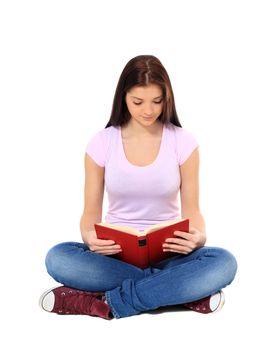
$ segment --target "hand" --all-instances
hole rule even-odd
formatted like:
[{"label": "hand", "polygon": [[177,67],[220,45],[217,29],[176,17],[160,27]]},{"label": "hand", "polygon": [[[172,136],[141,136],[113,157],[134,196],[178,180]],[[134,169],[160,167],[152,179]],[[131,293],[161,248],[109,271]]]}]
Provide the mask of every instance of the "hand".
[{"label": "hand", "polygon": [[122,251],[120,245],[116,244],[113,240],[108,240],[98,239],[95,230],[90,230],[92,231],[87,231],[85,234],[85,239],[83,236],[83,239],[84,243],[88,246],[91,251],[104,255],[109,255],[116,254]]},{"label": "hand", "polygon": [[201,247],[205,245],[206,239],[206,234],[193,227],[191,227],[189,231],[190,232],[180,231],[175,231],[174,234],[180,238],[170,238],[166,239],[164,244],[163,245],[163,251],[175,252],[177,253],[184,254],[188,254],[192,252],[192,251]]}]

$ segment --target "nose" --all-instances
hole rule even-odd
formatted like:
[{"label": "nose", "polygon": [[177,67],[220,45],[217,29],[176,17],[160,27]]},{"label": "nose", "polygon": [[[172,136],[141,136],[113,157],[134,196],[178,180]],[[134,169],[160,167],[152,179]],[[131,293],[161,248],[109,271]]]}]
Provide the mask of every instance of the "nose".
[{"label": "nose", "polygon": [[149,105],[147,106],[145,106],[144,111],[143,110],[145,116],[149,116],[150,117],[153,113],[153,106]]}]

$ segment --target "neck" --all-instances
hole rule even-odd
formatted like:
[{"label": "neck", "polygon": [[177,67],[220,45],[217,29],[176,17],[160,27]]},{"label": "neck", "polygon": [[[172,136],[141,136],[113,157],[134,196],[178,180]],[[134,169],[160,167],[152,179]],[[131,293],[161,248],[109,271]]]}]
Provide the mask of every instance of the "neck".
[{"label": "neck", "polygon": [[131,135],[135,135],[137,137],[141,137],[155,135],[160,131],[160,128],[162,128],[162,123],[158,120],[156,120],[153,124],[146,126],[139,123],[136,120],[132,119],[131,119],[125,127]]}]

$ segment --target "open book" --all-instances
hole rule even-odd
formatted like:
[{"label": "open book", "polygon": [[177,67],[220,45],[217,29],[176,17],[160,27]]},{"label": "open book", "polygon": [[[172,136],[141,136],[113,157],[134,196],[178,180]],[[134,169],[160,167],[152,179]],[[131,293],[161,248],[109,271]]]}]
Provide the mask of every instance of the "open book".
[{"label": "open book", "polygon": [[172,237],[177,238],[173,231],[182,231],[189,232],[189,219],[177,219],[173,220],[165,221],[154,225],[149,226],[148,228],[141,232],[137,229],[132,227],[106,223],[98,223],[94,224],[95,229],[98,239],[109,239],[115,241],[115,243],[120,245],[122,250],[120,253],[111,256],[114,257],[141,268],[145,268],[157,262],[177,254],[173,252],[164,252],[162,246],[166,239]]}]

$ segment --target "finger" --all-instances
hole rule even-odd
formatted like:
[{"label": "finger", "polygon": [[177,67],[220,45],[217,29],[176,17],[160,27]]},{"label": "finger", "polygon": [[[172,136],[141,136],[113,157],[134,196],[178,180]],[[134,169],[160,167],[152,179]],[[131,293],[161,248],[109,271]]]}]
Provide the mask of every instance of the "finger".
[{"label": "finger", "polygon": [[164,252],[167,252],[181,254],[186,255],[190,253],[189,251],[182,251],[174,250],[168,249],[170,250],[164,250]]},{"label": "finger", "polygon": [[182,231],[174,231],[174,235],[177,236],[181,237],[187,240],[191,240],[193,236],[194,235],[188,232]]},{"label": "finger", "polygon": [[95,252],[103,255],[111,255],[120,253],[122,250],[102,250],[104,251],[98,250],[100,251]]},{"label": "finger", "polygon": [[183,238],[169,238],[165,240],[165,244],[168,243],[172,243],[182,245],[187,245],[187,244],[189,241]]},{"label": "finger", "polygon": [[179,251],[181,252],[183,251],[190,252],[195,249],[195,244],[192,242],[186,241],[186,243],[185,245],[171,244],[166,244],[163,246],[166,250],[167,249],[175,251]]},{"label": "finger", "polygon": [[111,240],[95,239],[94,242],[95,245],[98,246],[110,246],[116,243],[114,242],[116,241]]},{"label": "finger", "polygon": [[169,248],[164,248],[163,251],[172,252],[183,254],[187,254],[192,252],[193,249],[189,248],[191,247],[187,247],[181,246],[182,247],[176,246],[175,247]]},{"label": "finger", "polygon": [[98,251],[102,250],[100,251],[115,250],[119,250],[121,249],[120,245],[108,246],[103,246],[93,245],[93,250],[98,252]]}]

